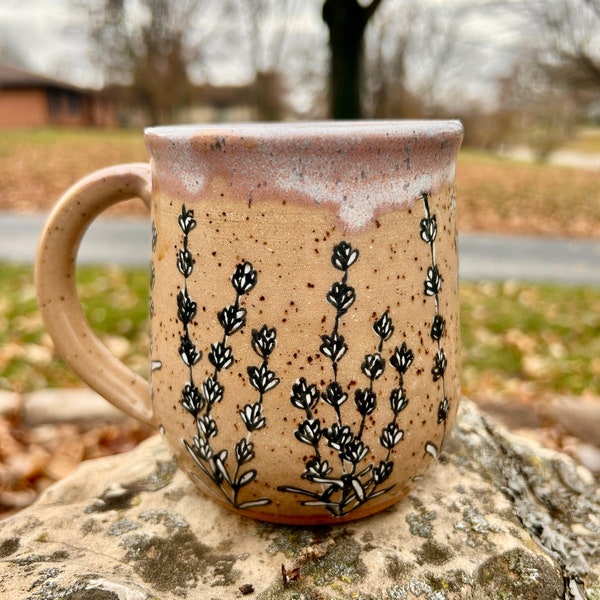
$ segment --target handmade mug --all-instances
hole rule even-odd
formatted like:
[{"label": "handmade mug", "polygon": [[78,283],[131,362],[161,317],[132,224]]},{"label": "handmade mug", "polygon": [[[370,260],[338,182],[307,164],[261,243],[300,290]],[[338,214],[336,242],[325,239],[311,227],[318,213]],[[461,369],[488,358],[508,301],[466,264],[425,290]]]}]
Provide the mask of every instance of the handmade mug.
[{"label": "handmade mug", "polygon": [[[457,121],[383,121],[379,122],[157,127],[144,132],[151,163],[122,165],[99,171],[78,182],[60,201],[44,229],[37,258],[36,279],[41,314],[57,349],[83,380],[120,409],[159,430],[169,451],[200,490],[225,507],[257,519],[288,524],[340,523],[375,513],[401,499],[436,459],[455,417],[459,398],[459,334],[456,211],[454,189],[455,164],[463,129]],[[150,315],[150,385],[117,360],[90,330],[77,297],[74,274],[77,249],[86,227],[106,207],[137,195],[151,208],[152,232]]]}]

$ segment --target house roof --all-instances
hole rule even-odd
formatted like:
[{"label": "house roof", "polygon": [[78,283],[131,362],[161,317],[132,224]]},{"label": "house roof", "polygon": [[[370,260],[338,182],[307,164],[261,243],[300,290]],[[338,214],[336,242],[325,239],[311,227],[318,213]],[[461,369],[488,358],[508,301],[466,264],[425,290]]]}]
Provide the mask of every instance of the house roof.
[{"label": "house roof", "polygon": [[71,84],[41,75],[13,67],[0,64],[0,89],[21,88],[19,89],[36,87],[57,88],[86,93],[90,91]]}]

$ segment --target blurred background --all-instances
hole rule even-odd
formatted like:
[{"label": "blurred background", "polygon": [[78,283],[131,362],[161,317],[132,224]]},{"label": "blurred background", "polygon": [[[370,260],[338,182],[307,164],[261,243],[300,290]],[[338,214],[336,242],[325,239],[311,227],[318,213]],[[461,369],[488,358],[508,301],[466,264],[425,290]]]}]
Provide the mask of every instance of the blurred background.
[{"label": "blurred background", "polygon": [[[37,234],[47,214],[64,190],[89,171],[116,163],[147,160],[141,131],[144,126],[166,123],[381,118],[461,118],[466,130],[457,170],[459,239],[493,240],[497,248],[512,248],[514,260],[501,277],[491,271],[461,281],[462,361],[463,392],[516,431],[571,454],[598,475],[600,468],[600,292],[597,279],[549,277],[519,278],[517,266],[536,257],[539,273],[553,273],[546,263],[573,246],[588,263],[600,264],[600,0],[51,0],[0,0],[0,240],[33,256],[35,243],[18,229],[24,223]],[[83,391],[79,380],[56,354],[37,311],[31,260],[17,259],[0,254],[0,517],[30,503],[42,489],[69,473],[82,459],[126,450],[151,433],[135,422],[103,412]],[[79,291],[88,320],[114,354],[142,375],[147,371],[147,307],[148,271],[124,252],[113,264],[82,265],[78,272]],[[132,221],[149,233],[146,210],[134,200],[110,210],[107,217],[113,237]],[[65,414],[66,397],[74,398],[75,413]],[[580,266],[569,263],[565,270],[574,275]]]},{"label": "blurred background", "polygon": [[[82,124],[104,126],[137,126],[179,122],[345,118],[461,118],[465,124],[467,144],[486,148],[524,142],[542,159],[574,134],[575,125],[600,120],[600,39],[600,1],[594,0],[180,0],[3,0],[0,5],[0,85],[4,88],[34,88],[36,73],[51,80],[37,79],[38,87],[47,86],[47,119],[14,109],[11,116],[0,104],[0,125]],[[23,70],[20,75],[7,67]]]}]

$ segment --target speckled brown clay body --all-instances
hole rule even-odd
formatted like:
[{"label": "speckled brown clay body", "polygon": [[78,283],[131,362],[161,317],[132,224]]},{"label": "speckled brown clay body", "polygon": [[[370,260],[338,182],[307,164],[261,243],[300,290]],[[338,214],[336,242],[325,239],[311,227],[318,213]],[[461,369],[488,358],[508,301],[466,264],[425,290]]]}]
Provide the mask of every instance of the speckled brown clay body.
[{"label": "speckled brown clay body", "polygon": [[[458,122],[385,122],[167,127],[146,130],[146,142],[151,158],[151,183],[145,165],[124,165],[91,176],[66,194],[47,226],[40,247],[36,276],[41,309],[58,349],[87,382],[119,407],[158,428],[178,463],[203,492],[225,506],[258,519],[293,524],[336,523],[367,516],[400,500],[435,460],[454,420],[459,396],[459,333],[454,169],[463,130]],[[152,225],[150,389],[117,361],[97,341],[82,318],[72,283],[73,254],[86,223],[109,204],[137,193],[151,205]]]}]

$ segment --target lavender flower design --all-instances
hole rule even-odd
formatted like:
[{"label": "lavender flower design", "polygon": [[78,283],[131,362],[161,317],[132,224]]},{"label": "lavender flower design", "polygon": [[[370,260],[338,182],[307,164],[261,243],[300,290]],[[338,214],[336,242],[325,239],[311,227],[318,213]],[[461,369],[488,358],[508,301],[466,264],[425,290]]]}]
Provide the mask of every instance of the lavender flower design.
[{"label": "lavender flower design", "polygon": [[[276,331],[263,326],[260,330],[253,330],[251,346],[262,360],[261,366],[248,366],[247,371],[250,384],[258,393],[258,400],[252,404],[246,404],[239,414],[248,434],[236,443],[231,460],[227,449],[216,450],[214,446],[219,433],[218,423],[211,413],[214,406],[225,399],[225,387],[219,380],[220,374],[234,363],[233,350],[229,339],[246,325],[246,310],[240,303],[242,296],[249,293],[258,283],[257,273],[248,261],[238,264],[231,278],[231,284],[235,292],[234,302],[217,313],[217,319],[224,333],[220,340],[211,344],[208,360],[215,370],[198,386],[194,379],[194,368],[202,358],[202,353],[192,340],[191,327],[197,314],[197,304],[190,296],[187,283],[194,269],[194,259],[188,247],[190,233],[196,226],[194,211],[183,206],[178,220],[183,236],[183,243],[177,254],[177,267],[184,280],[184,284],[177,296],[177,316],[184,329],[180,337],[179,356],[189,371],[189,380],[182,389],[180,404],[195,419],[196,433],[191,444],[187,440],[183,442],[190,456],[198,467],[218,488],[227,502],[240,510],[270,504],[271,500],[267,498],[241,502],[239,496],[242,489],[257,478],[256,469],[241,469],[255,458],[254,444],[251,440],[252,433],[266,426],[266,419],[262,411],[264,395],[279,384],[279,380],[268,367],[268,360],[276,345]],[[231,461],[235,461],[235,468],[230,468]]]},{"label": "lavender flower design", "polygon": [[[379,339],[376,352],[365,355],[360,368],[369,385],[354,391],[354,405],[360,417],[360,424],[356,432],[342,421],[341,406],[348,401],[348,396],[338,379],[338,367],[349,347],[340,331],[341,320],[356,301],[356,290],[348,284],[349,268],[359,259],[359,251],[343,240],[334,247],[331,259],[333,267],[342,272],[342,280],[334,282],[326,296],[326,300],[336,311],[333,329],[330,334],[321,336],[320,352],[331,362],[333,378],[323,391],[302,377],[292,385],[290,400],[292,405],[306,414],[294,433],[298,441],[312,447],[311,456],[305,462],[305,469],[301,477],[316,486],[317,490],[290,486],[279,486],[280,491],[298,494],[309,498],[300,502],[304,506],[321,506],[333,515],[339,517],[346,515],[364,503],[389,491],[394,486],[380,487],[389,477],[393,470],[392,450],[403,440],[404,432],[398,425],[398,415],[409,405],[403,385],[404,375],[413,362],[413,353],[405,344],[395,349],[388,361],[399,373],[399,386],[391,392],[390,402],[393,418],[383,429],[379,438],[379,444],[386,452],[379,464],[365,462],[372,449],[363,441],[366,419],[376,410],[378,398],[375,383],[385,371],[386,361],[382,355],[385,342],[390,339],[394,331],[392,320],[387,311],[374,321],[373,330]],[[328,427],[323,427],[320,418],[315,418],[315,408],[321,402],[333,408],[337,419]],[[339,463],[337,468],[323,458],[322,445],[337,452]]]},{"label": "lavender flower design", "polygon": [[[340,382],[339,365],[348,353],[348,343],[344,335],[344,318],[357,302],[357,293],[350,281],[350,271],[360,256],[359,250],[344,240],[332,248],[331,265],[340,275],[323,298],[335,312],[332,330],[320,337],[319,352],[331,365],[330,380],[314,383],[301,376],[290,387],[290,404],[302,414],[294,432],[295,441],[309,447],[301,476],[307,486],[282,485],[277,491],[301,495],[300,505],[310,507],[321,507],[335,517],[344,517],[364,504],[390,491],[395,486],[388,481],[394,470],[394,452],[405,438],[401,415],[409,403],[404,381],[416,357],[406,343],[393,347],[394,324],[388,310],[374,317],[372,328],[377,341],[357,365],[364,380],[350,395],[350,389],[356,384]],[[175,260],[184,282],[177,296],[177,317],[181,325],[178,354],[189,375],[181,390],[180,405],[194,418],[195,434],[191,441],[182,441],[194,463],[214,484],[227,502],[239,510],[265,506],[273,501],[269,498],[244,500],[245,490],[259,475],[251,465],[256,456],[254,434],[268,426],[263,399],[282,382],[270,367],[270,359],[277,346],[277,330],[266,325],[251,331],[248,342],[259,361],[246,367],[246,377],[255,398],[237,406],[237,414],[247,433],[229,449],[220,445],[217,404],[227,401],[223,373],[235,363],[233,336],[245,330],[247,312],[241,300],[258,285],[258,274],[249,261],[237,265],[230,279],[234,294],[233,302],[215,313],[222,333],[206,353],[213,372],[198,384],[194,376],[197,366],[204,358],[194,339],[198,307],[188,288],[188,281],[194,272],[195,258],[188,246],[190,236],[196,226],[194,211],[183,205],[178,220],[183,239]],[[425,215],[420,222],[420,238],[429,246],[431,259],[423,284],[423,295],[434,300],[434,313],[429,334],[436,346],[431,365],[431,378],[442,389],[437,412],[437,424],[443,426],[441,441],[426,441],[423,451],[435,458],[444,442],[450,405],[446,392],[445,378],[448,362],[443,343],[447,323],[440,311],[440,295],[444,281],[436,261],[437,221],[429,209],[429,194],[422,194]],[[365,433],[375,411],[385,412],[384,425],[378,435],[365,439]],[[393,388],[385,399],[379,382],[388,368],[395,371]],[[332,409],[331,419],[319,418],[317,407]]]},{"label": "lavender flower design", "polygon": [[430,338],[437,343],[437,351],[434,357],[431,370],[432,380],[441,382],[441,399],[438,406],[437,421],[438,425],[443,425],[443,434],[439,446],[432,441],[428,441],[425,445],[425,452],[436,458],[445,439],[446,433],[446,423],[450,407],[449,400],[446,394],[445,377],[448,361],[442,343],[446,325],[445,320],[440,313],[439,295],[442,287],[443,279],[436,264],[435,247],[435,242],[437,235],[437,223],[435,214],[431,214],[429,204],[429,193],[423,193],[421,197],[424,209],[425,215],[420,222],[420,238],[430,246],[431,264],[427,270],[427,277],[424,283],[424,296],[434,297],[435,312],[430,331]]}]

